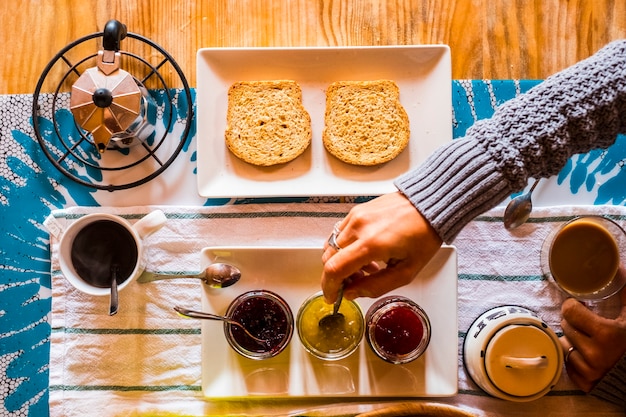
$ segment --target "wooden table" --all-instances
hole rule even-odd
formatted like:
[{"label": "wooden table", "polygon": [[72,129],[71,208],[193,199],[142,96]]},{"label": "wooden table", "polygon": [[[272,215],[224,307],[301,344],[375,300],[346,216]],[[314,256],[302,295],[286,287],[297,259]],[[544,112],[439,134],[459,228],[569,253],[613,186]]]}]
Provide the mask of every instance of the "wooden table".
[{"label": "wooden table", "polygon": [[[590,55],[611,40],[626,37],[626,3],[622,0],[593,0],[576,2],[565,0],[473,0],[469,1],[369,0],[17,0],[0,2],[0,43],[3,54],[0,64],[0,94],[32,94],[47,63],[65,46],[82,37],[102,30],[108,20],[114,18],[126,24],[129,31],[145,36],[160,45],[177,60],[192,87],[196,86],[196,51],[202,47],[332,46],[428,44],[446,44],[451,47],[453,79],[541,79]],[[29,96],[4,98],[5,129],[1,140],[7,152],[0,154],[0,180],[4,180],[1,195],[12,203],[5,218],[5,262],[28,262],[28,267],[5,268],[4,274],[16,282],[26,281],[24,292],[30,289],[33,279],[43,280],[49,248],[42,244],[48,237],[40,223],[50,211],[48,205],[101,204],[105,197],[94,198],[85,190],[77,191],[69,179],[57,178],[62,174],[38,169],[45,165],[42,155],[34,162],[30,158],[38,152],[37,145],[28,135]],[[14,398],[2,399],[0,409],[15,405],[30,408],[22,403],[48,384],[48,375],[29,365],[19,369],[2,362],[14,377],[27,382]],[[30,326],[22,332],[2,330],[3,342],[15,343],[9,360],[15,363],[39,364],[43,352],[22,343]],[[25,307],[14,301],[2,304],[6,323],[23,323]],[[46,404],[34,404],[28,415],[45,415]],[[161,197],[163,183],[150,183],[154,199]],[[34,347],[49,344],[49,340],[38,341],[37,333],[28,336],[35,339]],[[595,400],[590,398],[584,411],[593,410]],[[0,372],[0,382],[11,380],[4,370]],[[560,398],[555,396],[546,398],[546,403]],[[4,285],[4,297],[12,297]],[[15,387],[15,379],[3,386]],[[116,201],[125,203],[121,194]]]},{"label": "wooden table", "polygon": [[193,0],[69,0],[59,1],[23,0],[0,2],[2,58],[0,62],[0,94],[32,93],[45,66],[61,48],[80,37],[102,30],[108,20],[114,18],[124,22],[130,31],[151,39],[169,52],[180,65],[192,87],[196,87],[195,54],[202,47],[333,46],[421,44],[449,44],[452,52],[452,78],[460,79],[541,79],[590,55],[609,41],[626,37],[626,2],[619,0],[599,0],[576,2],[565,0],[538,1],[518,0],[427,1],[423,0]]}]

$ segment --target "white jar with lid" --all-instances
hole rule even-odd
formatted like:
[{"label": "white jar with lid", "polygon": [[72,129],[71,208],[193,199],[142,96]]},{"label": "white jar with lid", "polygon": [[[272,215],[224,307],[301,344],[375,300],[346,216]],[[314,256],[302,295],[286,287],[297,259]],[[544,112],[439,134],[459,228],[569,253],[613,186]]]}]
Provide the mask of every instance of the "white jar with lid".
[{"label": "white jar with lid", "polygon": [[476,319],[469,329],[465,339],[463,352],[465,366],[472,380],[490,395],[506,400],[522,402],[540,398],[552,389],[561,376],[563,360],[563,354],[557,335],[532,311],[520,306],[501,306],[489,310]]}]

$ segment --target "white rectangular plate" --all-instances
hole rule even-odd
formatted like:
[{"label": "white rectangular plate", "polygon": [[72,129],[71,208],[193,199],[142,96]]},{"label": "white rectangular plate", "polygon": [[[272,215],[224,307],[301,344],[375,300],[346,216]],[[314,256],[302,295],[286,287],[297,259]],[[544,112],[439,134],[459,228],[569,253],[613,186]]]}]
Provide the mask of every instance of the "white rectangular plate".
[{"label": "white rectangular plate", "polygon": [[[392,365],[375,356],[364,339],[357,351],[346,359],[335,361],[323,361],[313,357],[304,350],[295,331],[292,339],[286,350],[273,358],[265,360],[246,359],[232,350],[225,339],[222,323],[206,321],[202,322],[202,388],[205,396],[213,398],[232,398],[253,395],[264,397],[352,397],[360,396],[393,397],[439,397],[456,395],[458,383],[457,280],[457,256],[455,247],[444,246],[435,257],[412,283],[400,289],[395,293],[409,297],[422,306],[431,320],[432,330],[430,345],[423,356],[406,365]],[[231,263],[242,270],[242,279],[229,288],[213,289],[203,286],[202,305],[204,311],[224,314],[230,302],[238,295],[249,290],[262,289],[273,291],[285,299],[291,308],[295,319],[299,308],[306,298],[320,290],[322,248],[238,247],[204,248],[201,254],[202,267],[215,262]],[[374,300],[357,299],[365,313]]]},{"label": "white rectangular plate", "polygon": [[[395,190],[392,180],[424,160],[436,147],[452,139],[451,64],[449,48],[445,45],[421,45],[415,46],[281,48],[205,48],[197,51],[197,177],[199,194],[204,197],[328,196],[379,195]],[[390,79],[396,82],[400,89],[400,100],[409,116],[411,133],[408,147],[395,159],[383,165],[372,167],[353,166],[340,161],[326,152],[321,139],[324,122],[326,88],[334,81]],[[226,126],[227,94],[229,88],[235,81],[290,79],[299,82],[303,92],[303,104],[312,118],[312,143],[303,155],[288,163],[272,167],[259,167],[243,162],[229,152],[225,143],[224,134]]]}]

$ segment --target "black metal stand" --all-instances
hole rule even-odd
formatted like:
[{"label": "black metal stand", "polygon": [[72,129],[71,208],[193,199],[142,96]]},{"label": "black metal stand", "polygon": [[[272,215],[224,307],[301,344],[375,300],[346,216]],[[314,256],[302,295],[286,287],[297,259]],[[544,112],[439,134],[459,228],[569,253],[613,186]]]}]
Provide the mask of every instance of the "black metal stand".
[{"label": "black metal stand", "polygon": [[[132,188],[152,180],[168,168],[186,144],[193,121],[193,101],[190,89],[182,70],[170,55],[161,47],[145,37],[132,33],[123,34],[125,46],[131,42],[139,52],[129,52],[132,47],[120,52],[130,73],[144,72],[143,77],[139,81],[144,85],[151,83],[149,90],[163,95],[165,99],[159,101],[159,119],[161,134],[155,133],[151,138],[132,148],[114,149],[100,155],[89,134],[76,124],[69,109],[69,93],[63,91],[89,67],[93,67],[99,49],[98,42],[105,32],[97,32],[74,41],[61,50],[48,64],[41,75],[33,95],[32,115],[35,135],[45,155],[58,170],[71,179],[86,186],[111,191]],[[166,81],[166,77],[177,77],[184,97],[176,96]],[[173,134],[173,127],[180,113],[184,113],[184,125],[180,134]],[[60,77],[52,95],[42,93],[42,88]],[[91,49],[96,52],[87,56],[80,54]],[[141,56],[149,57],[153,64]],[[186,103],[179,103],[182,97]]]}]

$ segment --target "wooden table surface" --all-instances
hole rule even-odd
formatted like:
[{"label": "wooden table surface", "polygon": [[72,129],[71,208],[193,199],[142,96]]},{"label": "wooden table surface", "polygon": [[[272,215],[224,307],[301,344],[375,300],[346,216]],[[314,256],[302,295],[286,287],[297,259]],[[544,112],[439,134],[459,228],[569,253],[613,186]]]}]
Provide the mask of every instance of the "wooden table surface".
[{"label": "wooden table surface", "polygon": [[556,0],[444,0],[438,1],[412,0],[164,0],[19,0],[0,2],[0,17],[3,29],[0,33],[2,57],[0,61],[0,94],[32,93],[44,68],[57,52],[71,42],[86,35],[101,31],[108,20],[114,18],[126,24],[129,31],[149,38],[168,51],[179,64],[192,87],[196,87],[195,58],[197,48],[208,47],[329,46],[425,44],[448,44],[452,52],[452,78],[457,79],[541,79],[590,55],[609,41],[626,37],[626,3],[622,0],[590,0],[584,1]]}]

